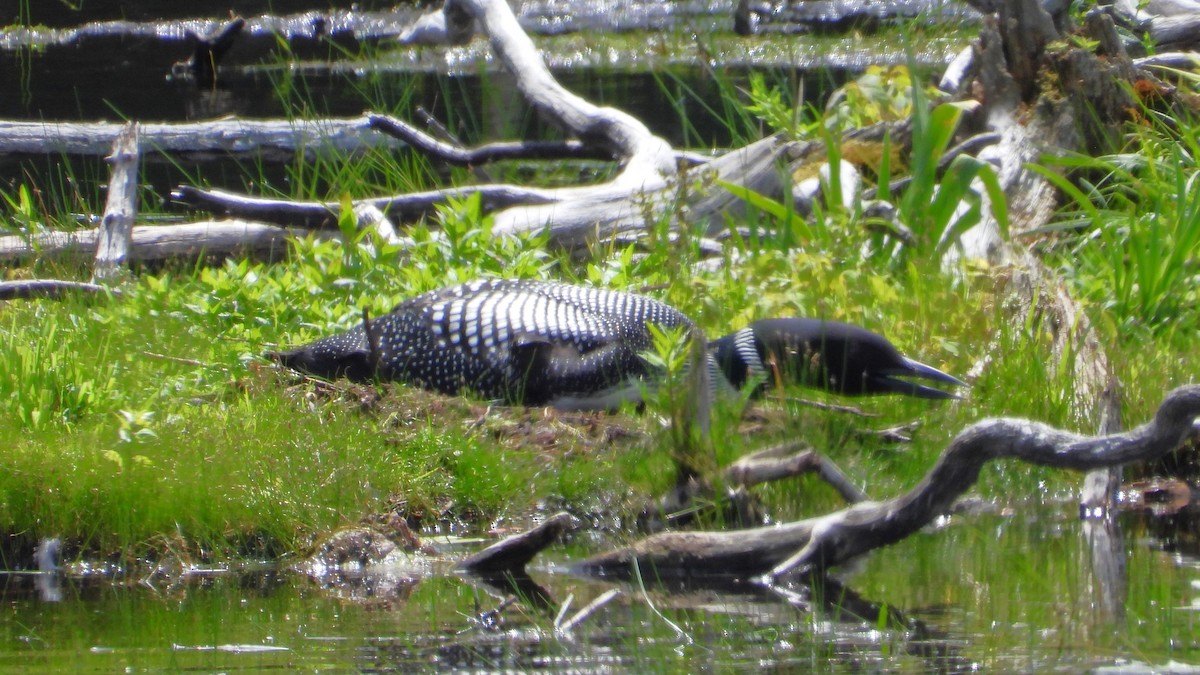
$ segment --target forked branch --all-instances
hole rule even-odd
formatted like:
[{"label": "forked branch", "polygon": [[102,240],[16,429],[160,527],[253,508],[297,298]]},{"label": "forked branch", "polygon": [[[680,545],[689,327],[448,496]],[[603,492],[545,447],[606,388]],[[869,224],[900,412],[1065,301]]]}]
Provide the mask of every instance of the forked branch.
[{"label": "forked branch", "polygon": [[783,525],[728,532],[670,532],[647,537],[629,546],[592,557],[581,564],[582,572],[628,578],[636,568],[643,575],[666,577],[721,575],[777,577],[802,568],[819,570],[841,564],[863,553],[900,541],[948,511],[956,499],[976,482],[981,468],[989,461],[1014,457],[1030,463],[1082,471],[1154,459],[1180,446],[1194,431],[1194,422],[1200,414],[1200,385],[1178,388],[1166,396],[1153,420],[1129,432],[1097,437],[1085,436],[1024,419],[989,419],[968,427],[953,440],[933,468],[914,489],[903,495],[883,502],[864,502],[828,515]]}]

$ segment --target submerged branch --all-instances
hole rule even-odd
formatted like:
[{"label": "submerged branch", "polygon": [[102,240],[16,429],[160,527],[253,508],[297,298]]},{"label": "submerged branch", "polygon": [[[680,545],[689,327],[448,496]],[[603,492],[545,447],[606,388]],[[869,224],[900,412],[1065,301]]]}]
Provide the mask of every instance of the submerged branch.
[{"label": "submerged branch", "polygon": [[463,560],[457,567],[461,570],[483,575],[522,570],[533,556],[568,533],[575,525],[575,518],[564,512],[560,512],[529,531],[505,539]]}]

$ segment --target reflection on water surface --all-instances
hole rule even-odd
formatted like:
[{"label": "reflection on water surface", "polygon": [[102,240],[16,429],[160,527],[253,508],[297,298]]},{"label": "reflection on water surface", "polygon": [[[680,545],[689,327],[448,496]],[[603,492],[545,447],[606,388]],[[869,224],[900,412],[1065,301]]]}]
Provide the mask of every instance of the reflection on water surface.
[{"label": "reflection on water surface", "polygon": [[[1129,517],[1118,551],[1127,568],[1117,605],[1106,609],[1101,599],[1111,581],[1098,576],[1092,536],[1066,507],[1059,513],[955,516],[948,525],[873,554],[834,583],[814,591],[805,587],[648,589],[577,578],[561,571],[585,552],[555,550],[540,559],[532,577],[547,590],[552,604],[541,611],[524,602],[507,602],[494,588],[434,565],[428,576],[415,577],[409,568],[315,578],[279,569],[125,580],[118,585],[101,576],[64,579],[61,603],[40,601],[32,574],[0,576],[4,600],[0,616],[0,670],[34,666],[40,669],[110,671],[123,668],[220,670],[301,669],[372,670],[493,669],[573,671],[816,668],[825,671],[963,672],[982,668],[990,672],[1073,671],[1140,660],[1146,654],[1175,654],[1178,661],[1200,661],[1200,562],[1194,556],[1160,550],[1142,535],[1144,525]],[[567,633],[555,629],[611,587],[620,592]]]}]

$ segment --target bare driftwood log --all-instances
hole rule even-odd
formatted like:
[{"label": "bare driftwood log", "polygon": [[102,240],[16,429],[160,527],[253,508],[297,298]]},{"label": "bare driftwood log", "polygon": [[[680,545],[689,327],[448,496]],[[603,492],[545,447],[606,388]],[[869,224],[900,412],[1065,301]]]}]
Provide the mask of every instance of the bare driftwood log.
[{"label": "bare driftwood log", "polygon": [[[429,215],[437,203],[477,192],[484,195],[484,209],[494,217],[493,235],[548,231],[554,244],[574,251],[624,233],[643,233],[648,225],[680,208],[685,201],[690,223],[703,223],[724,232],[727,215],[737,216],[740,200],[717,184],[725,180],[771,196],[780,194],[779,160],[789,161],[809,146],[792,144],[774,136],[688,170],[697,160],[674,151],[666,141],[652,134],[642,122],[619,110],[594,105],[566,90],[555,80],[506,3],[498,0],[450,0],[439,12],[450,16],[465,11],[488,37],[499,62],[514,76],[517,88],[535,110],[591,151],[615,158],[623,167],[613,179],[602,184],[537,190],[523,187],[498,185],[456,188],[417,195],[360,200],[375,205],[398,225]],[[184,186],[175,193],[176,200],[191,207],[268,222],[309,227],[326,226],[335,220],[340,204],[293,205],[198,190]],[[427,146],[439,153],[452,155],[445,146]]]},{"label": "bare driftwood log", "polygon": [[[400,141],[373,132],[366,117],[350,119],[292,120],[250,120],[226,119],[199,123],[141,124],[142,151],[148,158],[158,156],[195,159],[245,156],[273,160],[289,160],[298,154],[312,160],[324,154],[356,154],[375,147],[402,148]],[[83,156],[106,156],[125,124],[105,123],[0,121],[0,154],[59,154]]]},{"label": "bare driftwood log", "polygon": [[1200,414],[1200,386],[1186,386],[1168,393],[1151,421],[1127,433],[1093,437],[1065,431],[1043,424],[1021,419],[995,419],[979,422],[958,434],[926,477],[908,493],[884,502],[863,502],[833,514],[782,525],[730,532],[670,532],[650,536],[627,547],[597,555],[580,564],[579,569],[585,573],[626,578],[635,574],[651,577],[723,575],[746,577],[768,574],[775,578],[802,568],[821,570],[844,563],[861,554],[903,540],[949,510],[955,500],[976,482],[980,469],[989,461],[1013,457],[1035,464],[1083,471],[1157,458],[1175,449],[1196,432],[1195,420]]},{"label": "bare driftwood log", "polygon": [[[288,252],[288,237],[298,233],[285,228],[263,223],[237,220],[199,222],[179,225],[141,226],[133,228],[127,262],[156,262],[209,255],[218,257],[238,254],[270,259],[283,257]],[[70,232],[50,232],[31,235],[14,235],[0,236],[0,264],[11,264],[36,258],[43,260],[66,256],[85,256],[95,252],[99,235],[98,228]]]},{"label": "bare driftwood log", "polygon": [[137,214],[138,204],[137,198],[139,151],[139,124],[131,121],[114,143],[112,155],[107,159],[111,167],[106,209],[101,223],[93,273],[93,281],[104,282],[118,275],[128,256],[133,226]]},{"label": "bare driftwood log", "polygon": [[[675,187],[650,194],[627,190],[615,190],[609,185],[580,188],[536,188],[501,184],[459,187],[404,195],[357,200],[354,204],[373,204],[397,223],[410,223],[435,214],[438,204],[480,193],[484,212],[498,215],[492,234],[499,236],[548,229],[551,244],[570,250],[581,250],[597,240],[606,240],[627,232],[640,235],[662,210],[685,199],[691,223],[706,223],[710,233],[726,232],[728,218],[736,219],[747,209],[743,201],[715,183],[726,180],[767,195],[778,195],[781,190],[779,161],[794,162],[821,152],[821,143],[793,143],[775,135],[730,152],[682,175]],[[341,205],[336,203],[300,202],[249,197],[219,190],[206,190],[182,185],[172,193],[173,202],[187,207],[235,217],[297,227],[334,227]],[[544,209],[544,220],[538,228],[530,221],[513,222],[516,214],[528,215],[538,208]],[[582,194],[591,192],[596,199],[585,198]]]}]

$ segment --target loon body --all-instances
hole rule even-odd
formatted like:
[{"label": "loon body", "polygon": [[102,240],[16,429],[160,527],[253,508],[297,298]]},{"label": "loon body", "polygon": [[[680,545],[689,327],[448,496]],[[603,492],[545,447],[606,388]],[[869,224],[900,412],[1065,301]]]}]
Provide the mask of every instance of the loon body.
[{"label": "loon body", "polygon": [[[514,404],[551,405],[566,409],[606,409],[641,398],[641,379],[652,373],[642,355],[654,343],[647,324],[692,330],[693,324],[683,313],[657,300],[634,294],[542,281],[482,280],[423,294],[397,305],[391,312],[348,331],[270,357],[292,368],[326,379],[397,380],[451,395],[469,392]],[[914,377],[965,387],[953,376],[905,357],[883,337],[860,327],[829,321],[793,318],[763,320],[710,343],[708,371],[711,389],[740,388],[756,381],[756,395],[775,382],[793,382],[847,395],[895,393],[925,398],[955,398],[954,394],[899,378]]]},{"label": "loon body", "polygon": [[958,398],[955,394],[900,378],[920,378],[956,386],[967,386],[963,382],[935,368],[905,357],[883,336],[860,327],[839,322],[805,318],[763,319],[712,343],[712,351],[720,369],[733,387],[740,388],[758,378],[756,394],[778,383],[793,382],[845,395],[860,395],[894,393],[933,399]]},{"label": "loon body", "polygon": [[377,379],[401,381],[451,395],[467,392],[512,403],[556,406],[562,408],[610,408],[641,396],[638,381],[650,369],[639,354],[653,346],[648,324],[692,328],[692,322],[678,310],[651,298],[627,293],[556,283],[516,280],[482,280],[427,293],[400,303],[389,313],[346,332],[270,356],[286,366],[324,378],[344,377],[361,381]]}]

